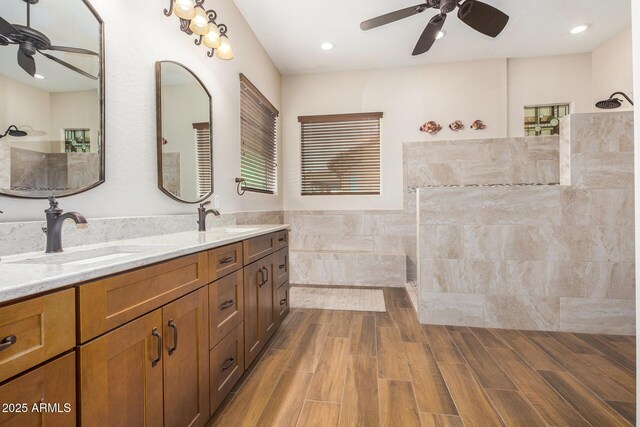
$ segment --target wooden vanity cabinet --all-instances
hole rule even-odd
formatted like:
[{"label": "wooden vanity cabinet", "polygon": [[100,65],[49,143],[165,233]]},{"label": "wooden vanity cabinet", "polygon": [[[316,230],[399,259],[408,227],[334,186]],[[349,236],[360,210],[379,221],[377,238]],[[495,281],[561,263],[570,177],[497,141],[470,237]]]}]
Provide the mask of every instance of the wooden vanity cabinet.
[{"label": "wooden vanity cabinet", "polygon": [[[34,370],[20,376],[0,386],[0,403],[14,406],[5,408],[0,411],[0,427],[38,426],[57,427],[72,427],[76,425],[76,410],[75,353],[68,353]],[[49,410],[34,411],[33,405],[38,405],[47,404]]]},{"label": "wooden vanity cabinet", "polygon": [[253,362],[257,355],[276,330],[276,317],[274,291],[274,257],[270,255],[244,267],[244,299],[245,305],[244,310],[245,314],[244,323],[245,355],[244,360],[246,369]]},{"label": "wooden vanity cabinet", "polygon": [[206,288],[202,288],[142,317],[124,325],[89,343],[79,347],[81,419],[84,426],[203,426],[209,418],[208,309]]}]

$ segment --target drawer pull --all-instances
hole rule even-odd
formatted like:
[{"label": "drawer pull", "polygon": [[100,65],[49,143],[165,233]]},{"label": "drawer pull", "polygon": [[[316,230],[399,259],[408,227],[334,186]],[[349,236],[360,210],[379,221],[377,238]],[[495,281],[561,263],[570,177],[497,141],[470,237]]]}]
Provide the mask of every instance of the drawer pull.
[{"label": "drawer pull", "polygon": [[5,338],[4,338],[0,344],[0,351],[2,351],[6,350],[10,347],[17,342],[17,338],[15,335],[11,335]]},{"label": "drawer pull", "polygon": [[279,269],[285,269],[286,265],[287,264],[281,264],[280,266],[279,264]]},{"label": "drawer pull", "polygon": [[263,287],[266,282],[265,276],[264,273],[263,268],[260,268],[258,271],[258,272],[260,275],[260,279],[258,283],[259,287]]},{"label": "drawer pull", "polygon": [[233,300],[229,300],[223,303],[219,306],[220,310],[221,311],[231,307],[235,304],[235,301]]},{"label": "drawer pull", "polygon": [[236,360],[232,357],[225,360],[225,361],[221,366],[221,372],[223,372],[227,370],[233,366],[235,361]]},{"label": "drawer pull", "polygon": [[219,263],[222,264],[226,264],[231,262],[234,261],[234,257],[232,256],[231,256],[221,259]]},{"label": "drawer pull", "polygon": [[168,351],[169,356],[170,356],[174,353],[177,348],[178,344],[178,329],[175,323],[171,318],[168,323],[168,326],[173,329],[174,333],[174,342],[173,340],[174,345]]},{"label": "drawer pull", "polygon": [[162,352],[162,338],[157,329],[158,328],[153,328],[152,333],[152,335],[156,337],[157,339],[157,356],[156,358],[152,360],[152,367],[156,367],[161,360]]},{"label": "drawer pull", "polygon": [[285,241],[285,237],[283,236],[279,238],[278,237],[278,242],[283,242]]},{"label": "drawer pull", "polygon": [[286,297],[285,299],[281,299],[280,302],[281,307],[282,305],[286,305],[287,301]]}]

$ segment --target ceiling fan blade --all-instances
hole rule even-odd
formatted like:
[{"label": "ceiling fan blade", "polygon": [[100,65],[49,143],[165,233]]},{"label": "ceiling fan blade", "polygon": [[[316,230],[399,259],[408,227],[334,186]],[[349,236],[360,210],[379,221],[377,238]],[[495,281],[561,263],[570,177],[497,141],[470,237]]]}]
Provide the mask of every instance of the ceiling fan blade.
[{"label": "ceiling fan blade", "polygon": [[22,49],[18,49],[17,57],[17,61],[20,67],[26,72],[32,76],[36,75],[36,65],[33,56],[27,55]]},{"label": "ceiling fan blade", "polygon": [[434,43],[446,20],[447,14],[439,14],[432,17],[419,39],[416,45],[412,54],[414,56],[422,54],[426,52],[431,48]]},{"label": "ceiling fan blade", "polygon": [[430,7],[425,3],[421,4],[399,10],[373,18],[362,22],[360,25],[361,30],[368,30],[400,20],[423,12]]},{"label": "ceiling fan blade", "polygon": [[509,20],[509,16],[494,7],[476,0],[466,0],[459,8],[458,13],[458,17],[466,24],[477,31],[491,37],[495,38],[500,34],[507,24]]},{"label": "ceiling fan blade", "polygon": [[0,17],[0,35],[7,36],[13,34],[20,34],[20,31],[15,27],[7,21],[4,18]]},{"label": "ceiling fan blade", "polygon": [[53,61],[69,69],[86,77],[94,80],[98,80],[98,77],[92,75],[60,59],[41,51],[37,51],[40,53],[44,56]]},{"label": "ceiling fan blade", "polygon": [[60,46],[50,46],[47,50],[73,53],[86,55],[90,55],[99,56],[99,54],[95,52],[86,49],[70,47]]}]

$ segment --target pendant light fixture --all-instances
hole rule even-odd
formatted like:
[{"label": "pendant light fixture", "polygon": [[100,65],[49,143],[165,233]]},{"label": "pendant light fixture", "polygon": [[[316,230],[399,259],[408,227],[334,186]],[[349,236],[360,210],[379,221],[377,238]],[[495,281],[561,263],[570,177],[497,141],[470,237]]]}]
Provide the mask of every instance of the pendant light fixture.
[{"label": "pendant light fixture", "polygon": [[173,13],[180,18],[180,30],[189,35],[194,35],[199,36],[193,41],[197,45],[205,44],[203,45],[211,50],[206,53],[210,57],[216,56],[220,59],[227,60],[233,59],[233,53],[227,34],[227,29],[226,25],[216,23],[217,13],[213,10],[206,10],[204,6],[204,0],[170,0],[170,5],[169,9],[164,9],[165,16],[171,16]]}]

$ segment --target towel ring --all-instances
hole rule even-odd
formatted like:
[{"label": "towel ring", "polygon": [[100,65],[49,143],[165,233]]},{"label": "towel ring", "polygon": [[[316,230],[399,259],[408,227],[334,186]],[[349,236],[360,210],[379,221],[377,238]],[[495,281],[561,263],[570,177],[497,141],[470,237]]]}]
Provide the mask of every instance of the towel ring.
[{"label": "towel ring", "polygon": [[237,183],[237,194],[241,196],[242,195],[246,192],[246,180],[242,178],[235,178],[235,182]]}]

